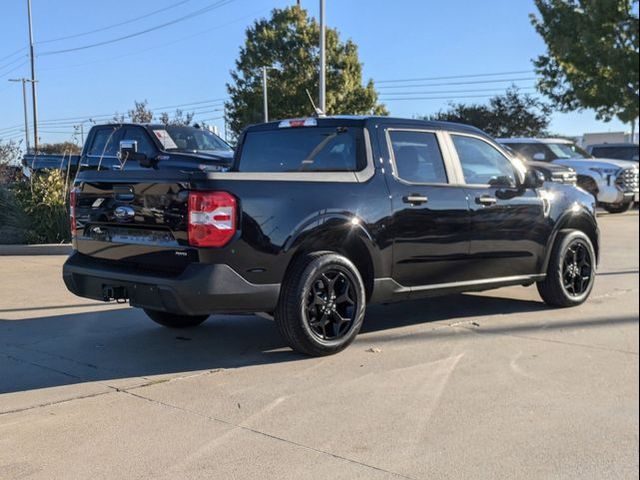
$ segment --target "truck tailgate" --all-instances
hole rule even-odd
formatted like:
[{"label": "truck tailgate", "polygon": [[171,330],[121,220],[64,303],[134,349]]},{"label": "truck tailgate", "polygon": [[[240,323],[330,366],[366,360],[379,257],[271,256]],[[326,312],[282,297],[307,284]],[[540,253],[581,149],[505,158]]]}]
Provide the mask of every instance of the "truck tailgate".
[{"label": "truck tailgate", "polygon": [[187,226],[188,190],[194,172],[150,172],[105,172],[87,173],[77,179],[75,189],[75,217],[76,229],[75,246],[80,254],[88,256],[105,263],[117,263],[121,267],[134,267],[138,270],[179,275],[191,261],[197,260],[197,251],[189,246]]}]

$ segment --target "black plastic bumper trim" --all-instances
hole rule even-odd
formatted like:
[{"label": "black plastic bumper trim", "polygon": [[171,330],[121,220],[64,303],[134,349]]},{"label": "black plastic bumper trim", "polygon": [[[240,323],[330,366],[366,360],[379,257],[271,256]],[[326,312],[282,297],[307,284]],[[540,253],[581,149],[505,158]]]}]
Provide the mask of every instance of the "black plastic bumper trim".
[{"label": "black plastic bumper trim", "polygon": [[191,264],[178,277],[164,277],[160,275],[140,274],[96,263],[72,253],[63,266],[63,278],[68,290],[79,296],[104,301],[105,289],[112,292],[115,287],[126,296],[132,306],[188,315],[219,313],[240,313],[271,312],[276,308],[281,284],[254,284],[249,282],[227,264]]}]

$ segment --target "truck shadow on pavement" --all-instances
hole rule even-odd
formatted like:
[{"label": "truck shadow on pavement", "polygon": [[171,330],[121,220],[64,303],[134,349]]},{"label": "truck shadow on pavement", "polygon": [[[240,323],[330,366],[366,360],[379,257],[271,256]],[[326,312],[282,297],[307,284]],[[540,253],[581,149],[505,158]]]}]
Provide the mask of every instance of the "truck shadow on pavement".
[{"label": "truck shadow on pavement", "polygon": [[[273,322],[256,316],[213,316],[199,328],[184,330],[166,329],[155,324],[138,309],[124,308],[19,320],[0,320],[0,394],[95,381],[107,382],[120,379],[178,374],[197,371],[294,361],[307,358],[290,351],[281,339]],[[462,294],[389,305],[370,306],[361,334],[374,338],[376,342],[390,342],[410,337],[426,341],[441,339],[443,335],[461,335],[452,329],[447,330],[431,326],[416,333],[395,334],[392,329],[446,321],[440,327],[456,322],[464,322],[465,318],[536,312],[548,310],[541,302]],[[539,322],[515,325],[506,319],[484,319],[493,333],[512,330],[556,328],[557,322],[546,326],[543,316]],[[637,318],[617,318],[565,321],[557,328],[584,328],[601,324],[637,322]],[[359,348],[358,341],[349,348]]]}]

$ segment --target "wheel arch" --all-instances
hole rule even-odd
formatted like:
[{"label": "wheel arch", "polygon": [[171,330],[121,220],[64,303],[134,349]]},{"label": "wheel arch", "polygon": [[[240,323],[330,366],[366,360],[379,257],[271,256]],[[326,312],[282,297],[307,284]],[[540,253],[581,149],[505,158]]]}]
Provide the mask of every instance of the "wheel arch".
[{"label": "wheel arch", "polygon": [[285,277],[289,272],[292,265],[302,256],[312,252],[321,251],[333,251],[346,257],[356,266],[364,282],[367,298],[370,298],[373,290],[373,281],[382,269],[379,250],[372,236],[361,220],[353,215],[343,214],[337,215],[333,214],[314,218],[296,231],[290,238],[284,248],[289,254],[289,261],[285,271]]},{"label": "wheel arch", "polygon": [[595,216],[583,209],[577,212],[573,210],[566,212],[558,219],[547,244],[542,273],[546,273],[550,259],[551,253],[559,234],[563,230],[577,230],[583,232],[590,240],[593,246],[596,257],[596,263],[599,263],[600,257],[600,237],[599,230]]}]

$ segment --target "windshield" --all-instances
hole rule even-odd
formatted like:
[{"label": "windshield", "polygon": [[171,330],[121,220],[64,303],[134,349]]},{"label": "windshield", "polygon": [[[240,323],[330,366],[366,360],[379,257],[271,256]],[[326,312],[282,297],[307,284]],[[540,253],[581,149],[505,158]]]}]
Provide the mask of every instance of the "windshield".
[{"label": "windshield", "polygon": [[186,126],[168,126],[153,128],[153,132],[166,151],[199,152],[221,151],[232,152],[231,147],[215,134],[205,129]]},{"label": "windshield", "polygon": [[590,158],[591,156],[584,150],[574,144],[558,143],[548,143],[547,146],[553,153],[557,159],[571,159]]}]

